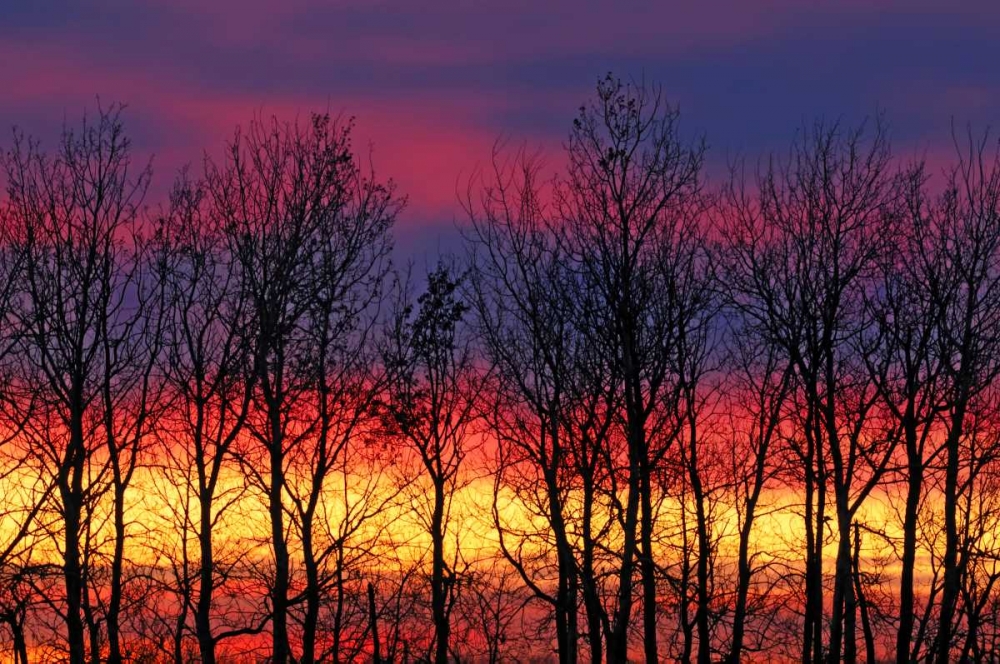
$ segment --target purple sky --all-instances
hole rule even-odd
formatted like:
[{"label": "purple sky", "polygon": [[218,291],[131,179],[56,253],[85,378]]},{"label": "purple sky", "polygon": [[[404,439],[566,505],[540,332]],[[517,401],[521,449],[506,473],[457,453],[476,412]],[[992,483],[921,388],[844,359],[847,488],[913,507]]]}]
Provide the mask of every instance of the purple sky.
[{"label": "purple sky", "polygon": [[64,119],[74,122],[99,99],[128,102],[126,121],[139,153],[153,155],[159,191],[165,189],[184,162],[198,162],[204,150],[215,154],[236,125],[259,113],[293,119],[318,109],[357,116],[359,146],[372,142],[375,167],[382,177],[393,177],[410,201],[396,234],[417,260],[454,240],[454,222],[461,217],[455,186],[486,161],[498,136],[556,155],[578,107],[591,97],[595,82],[606,72],[660,82],[670,102],[680,105],[684,129],[707,135],[712,167],[717,173],[733,154],[755,157],[771,149],[784,150],[797,127],[818,118],[855,122],[884,108],[899,154],[926,155],[932,163],[943,163],[951,151],[951,123],[983,129],[1000,118],[1000,3],[995,1],[857,0],[712,0],[697,2],[567,2],[562,0],[501,2],[186,0],[5,0],[0,15],[0,146],[8,143],[6,128],[15,124],[51,143]]}]

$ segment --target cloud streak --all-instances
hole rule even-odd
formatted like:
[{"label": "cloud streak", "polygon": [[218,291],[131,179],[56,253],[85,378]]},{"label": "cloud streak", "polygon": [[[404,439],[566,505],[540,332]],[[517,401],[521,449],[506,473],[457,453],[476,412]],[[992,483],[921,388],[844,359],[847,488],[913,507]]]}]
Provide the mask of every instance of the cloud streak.
[{"label": "cloud streak", "polygon": [[96,99],[127,102],[137,148],[157,154],[158,178],[169,181],[172,170],[218,148],[236,125],[259,113],[296,117],[318,109],[358,116],[359,145],[374,144],[373,158],[380,174],[393,177],[411,200],[404,224],[447,226],[456,212],[455,191],[463,176],[488,159],[491,145],[501,135],[556,151],[579,104],[589,97],[594,81],[606,71],[659,81],[670,99],[682,107],[685,127],[707,133],[713,160],[784,147],[797,125],[819,116],[856,120],[884,107],[898,139],[910,150],[936,152],[948,142],[951,118],[981,126],[993,120],[1000,105],[1000,84],[993,71],[1000,49],[989,28],[1000,18],[998,5],[977,0],[952,9],[944,2],[892,0],[819,2],[710,0],[680,8],[649,2],[451,3],[346,0],[324,3],[304,2],[157,0],[146,3],[112,0],[97,7],[64,0],[42,0],[7,9],[0,27],[0,127],[17,124],[44,137],[53,135],[64,118],[74,119]]}]

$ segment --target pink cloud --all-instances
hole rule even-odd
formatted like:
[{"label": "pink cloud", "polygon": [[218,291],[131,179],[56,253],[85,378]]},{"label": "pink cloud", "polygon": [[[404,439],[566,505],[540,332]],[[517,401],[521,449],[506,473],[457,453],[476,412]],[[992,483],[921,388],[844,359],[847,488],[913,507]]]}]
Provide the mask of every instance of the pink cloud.
[{"label": "pink cloud", "polygon": [[[237,125],[245,124],[255,116],[275,116],[284,120],[306,119],[311,112],[327,112],[357,117],[355,146],[363,159],[370,153],[378,177],[394,179],[409,202],[408,216],[451,215],[457,208],[456,192],[463,176],[468,177],[478,164],[487,161],[498,133],[480,122],[484,112],[512,102],[501,97],[454,97],[446,99],[415,96],[391,99],[308,95],[273,97],[266,95],[223,93],[179,87],[127,69],[94,77],[91,70],[52,48],[36,57],[32,68],[8,70],[0,82],[15,93],[7,96],[6,103],[26,109],[56,103],[63,105],[70,124],[87,108],[93,109],[96,94],[116,94],[102,98],[105,103],[120,100],[127,101],[126,123],[134,129],[138,124],[149,129],[136,144],[155,152],[157,190],[165,191],[177,168],[186,163],[198,164],[203,154],[218,155]],[[0,61],[13,55],[0,46]],[[59,127],[51,127],[43,142],[54,136]]]}]

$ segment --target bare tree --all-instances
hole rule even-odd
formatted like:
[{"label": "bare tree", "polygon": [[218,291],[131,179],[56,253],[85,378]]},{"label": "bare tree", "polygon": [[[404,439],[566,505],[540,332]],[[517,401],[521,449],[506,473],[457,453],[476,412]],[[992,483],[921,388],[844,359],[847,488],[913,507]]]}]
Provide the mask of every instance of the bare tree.
[{"label": "bare tree", "polygon": [[40,601],[31,582],[36,570],[44,567],[34,556],[35,545],[44,535],[46,525],[38,518],[55,488],[54,477],[34,473],[31,464],[31,451],[18,443],[33,419],[38,396],[19,371],[15,354],[20,342],[20,328],[13,309],[18,293],[17,288],[22,283],[25,253],[17,239],[19,232],[17,215],[2,205],[0,209],[0,431],[0,483],[4,496],[2,516],[5,527],[0,547],[0,567],[3,571],[4,598],[2,619],[10,631],[16,664],[28,664],[26,624],[29,609]]},{"label": "bare tree", "polygon": [[824,656],[822,633],[822,549],[827,485],[833,491],[838,547],[828,656],[832,661],[856,659],[857,601],[851,568],[854,515],[884,475],[894,449],[871,425],[870,416],[877,397],[863,361],[870,325],[864,314],[864,298],[878,260],[888,248],[901,206],[900,180],[891,172],[889,145],[880,122],[869,141],[863,141],[863,132],[819,125],[794,144],[788,163],[771,163],[758,178],[758,200],[743,206],[734,235],[738,270],[730,277],[741,293],[736,297],[747,324],[770,343],[776,344],[794,369],[801,396],[800,425],[806,444],[800,451],[806,475],[807,566],[803,661],[820,661]]},{"label": "bare tree", "polygon": [[905,213],[897,234],[897,250],[881,257],[877,278],[879,285],[867,298],[867,307],[875,328],[865,358],[887,420],[886,433],[903,450],[902,479],[905,483],[905,506],[902,518],[902,544],[896,656],[898,661],[914,661],[917,652],[911,649],[916,608],[915,585],[919,509],[925,494],[925,474],[940,450],[936,435],[945,408],[942,355],[939,351],[939,329],[946,308],[941,294],[949,288],[950,278],[935,228],[934,209],[927,199],[924,169],[919,165],[905,174],[904,188]]},{"label": "bare tree", "polygon": [[451,616],[458,579],[456,571],[447,565],[445,545],[450,533],[453,496],[460,487],[462,462],[470,450],[470,428],[475,418],[480,383],[474,372],[472,348],[462,322],[468,307],[458,293],[462,279],[442,264],[427,275],[427,289],[418,299],[416,309],[406,303],[396,315],[384,353],[384,361],[389,373],[388,393],[385,403],[387,424],[416,455],[418,464],[430,483],[430,505],[426,515],[421,514],[431,540],[431,606],[434,629],[433,660],[438,664],[446,664],[449,656]]},{"label": "bare tree", "polygon": [[[245,134],[239,131],[227,149],[227,161],[221,166],[210,166],[206,178],[217,208],[223,216],[223,228],[255,321],[252,354],[256,385],[248,431],[262,448],[262,470],[252,474],[265,495],[270,522],[274,572],[269,591],[273,653],[273,662],[283,664],[291,659],[288,626],[290,555],[284,504],[286,454],[306,437],[309,414],[304,415],[294,406],[309,393],[309,369],[305,364],[308,341],[303,325],[312,303],[307,283],[326,224],[328,209],[340,207],[343,196],[341,174],[348,160],[342,133],[325,117],[315,117],[308,128],[255,120]],[[243,465],[248,471],[256,468],[256,456]]]},{"label": "bare tree", "polygon": [[[596,103],[582,109],[574,125],[567,148],[569,162],[566,177],[556,188],[561,241],[583,279],[600,300],[587,335],[621,367],[619,381],[628,454],[623,476],[627,481],[622,558],[618,581],[617,607],[608,646],[609,662],[625,662],[632,607],[633,570],[637,563],[642,591],[644,656],[649,662],[657,659],[656,567],[653,550],[653,476],[682,429],[691,423],[682,416],[685,392],[696,384],[678,371],[688,371],[677,343],[700,313],[698,300],[704,296],[698,273],[704,269],[703,231],[698,227],[704,207],[700,176],[704,147],[700,144],[687,145],[680,137],[677,111],[666,104],[657,88],[623,83],[609,76],[598,85]],[[699,661],[708,659],[707,614],[699,617]]]},{"label": "bare tree", "polygon": [[[465,204],[474,228],[470,238],[470,288],[476,315],[476,326],[492,373],[482,408],[496,451],[492,513],[501,552],[534,597],[551,611],[559,662],[577,662],[579,575],[570,536],[571,451],[565,437],[570,426],[569,407],[574,357],[581,339],[574,329],[574,309],[567,265],[555,239],[539,182],[539,163],[520,154],[513,163],[505,163],[494,153],[492,180],[485,182],[479,200],[474,199],[471,190]],[[545,522],[544,529],[525,529],[499,503],[508,499]],[[600,604],[594,586],[588,590],[588,614],[599,623]],[[603,626],[598,624],[592,636],[592,656],[600,661]],[[554,571],[550,563],[550,553],[554,552]]]},{"label": "bare tree", "polygon": [[[656,566],[654,560],[655,480],[673,442],[684,436],[687,454],[698,453],[697,415],[702,396],[699,386],[706,364],[712,294],[704,229],[699,226],[704,204],[698,179],[702,150],[683,146],[678,137],[675,111],[665,106],[657,91],[607,78],[599,84],[596,104],[582,109],[566,146],[570,164],[566,176],[554,184],[554,208],[547,209],[537,179],[537,165],[525,158],[511,167],[494,163],[495,182],[488,184],[480,201],[466,203],[474,222],[473,244],[479,264],[473,280],[480,327],[497,374],[497,403],[491,409],[491,428],[498,437],[503,488],[515,487],[517,473],[541,474],[549,504],[537,506],[551,525],[551,544],[558,562],[557,591],[550,595],[527,569],[523,537],[516,549],[508,547],[502,534],[514,531],[498,522],[502,548],[537,596],[554,605],[560,659],[576,660],[577,596],[583,595],[591,659],[600,662],[605,640],[609,661],[624,661],[628,650],[636,562],[640,565],[644,613],[643,628],[646,657],[656,659]],[[612,527],[620,533],[614,598],[607,602],[593,554],[604,549]],[[700,596],[699,623],[705,658],[709,653],[707,596]],[[701,514],[702,574],[709,568],[707,514]],[[580,560],[569,533],[581,533]],[[570,511],[582,490],[582,514]]]},{"label": "bare tree", "polygon": [[[31,437],[31,445],[41,466],[56,478],[65,587],[65,616],[70,662],[82,664],[86,656],[82,614],[85,604],[84,517],[110,472],[114,509],[114,549],[106,619],[111,661],[121,661],[118,627],[125,536],[124,499],[144,436],[149,380],[149,346],[145,337],[147,312],[141,305],[147,293],[141,282],[142,260],[138,231],[139,207],[150,178],[149,167],[134,169],[118,106],[101,112],[94,122],[85,120],[79,132],[66,128],[56,153],[50,156],[40,151],[36,143],[19,138],[4,161],[8,180],[11,213],[17,232],[16,245],[25,257],[15,316],[21,331],[19,347],[25,381],[33,380],[46,407],[49,430]],[[91,658],[100,657],[92,644]]]},{"label": "bare tree", "polygon": [[[288,499],[298,505],[299,537],[311,571],[307,579],[307,614],[315,621],[319,589],[315,555],[308,538],[325,477],[351,430],[350,418],[364,413],[365,396],[353,392],[357,383],[330,384],[344,368],[329,364],[356,347],[357,320],[378,289],[388,248],[387,233],[399,204],[390,189],[363,178],[350,148],[350,123],[338,124],[328,116],[314,116],[308,127],[256,121],[231,141],[224,165],[209,165],[206,181],[218,214],[222,215],[228,249],[232,253],[255,325],[251,342],[255,387],[246,428],[263,456],[250,449],[242,455],[244,469],[264,492],[270,521],[274,569],[269,594],[274,662],[288,662],[291,656],[287,614],[292,603]],[[304,501],[289,480],[290,467],[300,455],[309,461],[313,474],[304,480],[313,485]],[[331,412],[337,398],[347,398],[344,412]],[[309,649],[315,631],[307,627],[305,645]],[[346,429],[334,428],[345,415]]]},{"label": "bare tree", "polygon": [[[312,305],[306,314],[310,378],[313,392],[308,398],[316,407],[312,438],[299,445],[290,461],[296,480],[285,484],[293,506],[292,520],[299,533],[306,576],[301,663],[317,661],[317,639],[323,595],[340,569],[344,538],[320,539],[325,530],[321,524],[340,519],[348,532],[362,528],[393,502],[395,492],[382,485],[354,486],[359,501],[339,516],[335,507],[326,503],[334,489],[330,484],[338,477],[347,479],[352,472],[365,472],[365,466],[351,467],[351,457],[363,461],[365,454],[352,454],[348,447],[361,445],[373,435],[377,399],[384,383],[373,335],[379,316],[391,247],[390,230],[402,203],[395,195],[391,184],[380,184],[371,173],[363,173],[351,155],[338,184],[343,190],[339,207],[329,206],[320,244],[314,248],[308,288]],[[349,501],[347,486],[341,499]],[[384,478],[380,472],[367,477]]]},{"label": "bare tree", "polygon": [[954,623],[961,591],[962,565],[959,505],[963,442],[973,421],[977,397],[992,385],[1000,371],[1000,358],[995,331],[1000,323],[1000,269],[1000,152],[989,158],[986,140],[974,143],[971,138],[968,152],[959,152],[959,163],[950,174],[938,222],[937,240],[944,251],[944,259],[954,274],[949,287],[939,290],[938,301],[947,306],[938,332],[942,344],[947,409],[945,427],[944,532],[943,585],[934,658],[941,663],[951,661]]},{"label": "bare tree", "polygon": [[1000,523],[997,519],[998,497],[998,435],[996,419],[997,396],[995,386],[977,399],[976,418],[966,438],[963,453],[964,470],[959,489],[960,498],[958,507],[962,540],[959,556],[961,579],[960,599],[957,608],[964,623],[964,634],[959,644],[960,661],[985,661],[995,654],[995,645],[989,642],[996,639],[996,619],[990,616],[989,609],[996,602],[1000,568],[996,539]]},{"label": "bare tree", "polygon": [[755,563],[762,552],[753,550],[756,523],[759,515],[766,512],[764,492],[773,487],[780,470],[782,428],[787,424],[787,397],[791,380],[791,366],[782,360],[777,348],[765,344],[752,332],[736,328],[731,339],[731,350],[728,363],[730,384],[725,394],[730,436],[733,491],[732,499],[738,515],[737,585],[732,605],[731,637],[726,657],[729,664],[736,664],[744,658],[744,642],[753,599],[751,594],[756,586],[755,578],[768,563]]},{"label": "bare tree", "polygon": [[[178,581],[190,578],[192,582],[180,584],[188,590],[181,606],[191,605],[200,658],[205,663],[215,662],[218,641],[260,628],[252,623],[213,631],[214,592],[229,574],[234,561],[219,559],[215,537],[228,509],[245,497],[243,482],[232,479],[238,472],[230,453],[248,415],[254,380],[251,363],[249,331],[254,329],[253,316],[225,240],[222,215],[216,212],[202,184],[180,179],[172,195],[170,207],[158,226],[157,266],[166,296],[166,348],[162,358],[162,372],[168,384],[169,410],[160,423],[161,452],[171,478],[170,487],[180,493],[167,503],[182,506],[173,524],[177,531],[170,536],[180,537],[184,559]],[[190,532],[197,548],[189,553],[185,547]],[[186,628],[186,620],[178,620],[178,631]],[[180,657],[180,648],[175,648],[175,659]]]}]

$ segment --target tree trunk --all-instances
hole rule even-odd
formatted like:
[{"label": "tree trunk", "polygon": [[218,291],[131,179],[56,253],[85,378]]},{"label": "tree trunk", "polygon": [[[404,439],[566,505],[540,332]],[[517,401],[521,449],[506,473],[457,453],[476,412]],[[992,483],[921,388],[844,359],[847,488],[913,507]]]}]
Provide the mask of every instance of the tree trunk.
[{"label": "tree trunk", "polygon": [[373,664],[381,664],[381,657],[377,617],[376,604],[375,587],[370,581],[367,587],[369,622],[372,635],[373,653]]},{"label": "tree trunk", "polygon": [[748,504],[746,517],[739,536],[738,565],[738,582],[736,600],[733,608],[734,612],[731,645],[726,664],[739,664],[742,654],[751,572],[749,560],[749,540],[754,519],[754,504]]},{"label": "tree trunk", "polygon": [[212,497],[204,488],[199,496],[200,508],[200,519],[199,542],[200,549],[199,594],[195,612],[195,626],[201,660],[203,664],[215,664],[215,644],[211,628],[211,616],[214,585],[214,556],[212,538]]},{"label": "tree trunk", "polygon": [[[621,567],[619,573],[618,608],[613,629],[613,643],[608,643],[608,664],[627,664],[629,627],[633,601],[632,592],[633,572],[638,546],[646,547],[651,545],[652,525],[648,471],[644,468],[648,453],[644,431],[641,381],[634,357],[633,332],[626,327],[620,334],[622,346],[628,453],[628,493],[624,523],[624,536]],[[651,551],[643,549],[641,565],[644,612],[643,648],[646,659],[651,662],[657,662],[655,626],[655,577],[650,573],[653,569]],[[628,321],[628,315],[619,315],[619,321]],[[640,504],[642,504],[642,525],[640,526]]]},{"label": "tree trunk", "polygon": [[290,660],[290,649],[287,628],[287,619],[289,576],[289,555],[284,532],[284,515],[282,506],[283,472],[283,442],[280,419],[281,415],[277,404],[269,404],[269,416],[271,428],[271,436],[269,448],[270,468],[270,480],[268,495],[268,503],[275,562],[275,576],[271,594],[272,608],[272,630],[273,664],[287,664]]},{"label": "tree trunk", "polygon": [[[624,523],[624,536],[622,561],[619,573],[618,605],[611,637],[608,644],[608,664],[627,664],[629,624],[632,607],[632,590],[633,570],[636,546],[639,494],[637,483],[639,473],[635,460],[630,463],[629,486]],[[634,453],[629,454],[634,460]]]},{"label": "tree trunk", "polygon": [[768,441],[774,429],[773,423],[756,454],[756,459],[753,488],[747,498],[744,521],[739,533],[738,566],[738,582],[734,613],[731,645],[726,664],[739,664],[742,655],[749,590],[752,574],[750,564],[749,547],[756,515],[756,508],[765,480],[765,465],[769,448]]},{"label": "tree trunk", "polygon": [[74,411],[71,417],[71,433],[70,444],[66,457],[66,468],[60,471],[60,490],[65,522],[64,545],[64,578],[67,608],[66,613],[67,637],[69,652],[69,664],[85,664],[86,651],[84,626],[82,617],[83,575],[81,556],[80,535],[82,518],[82,479],[85,455],[82,425],[82,413]]},{"label": "tree trunk", "polygon": [[896,643],[896,662],[906,663],[911,661],[911,644],[914,622],[914,582],[917,542],[917,520],[923,480],[923,467],[922,460],[916,457],[916,432],[907,431],[908,465],[908,483],[903,525],[903,547],[901,564],[899,622]]},{"label": "tree trunk", "polygon": [[337,542],[336,555],[335,580],[335,604],[333,620],[333,628],[331,654],[331,658],[334,664],[339,664],[341,652],[341,637],[346,593],[344,581],[344,558],[343,541]]},{"label": "tree trunk", "polygon": [[576,611],[576,587],[573,581],[576,575],[576,567],[566,534],[558,492],[553,473],[547,473],[549,506],[557,552],[558,572],[558,579],[555,608],[558,653],[560,664],[575,664],[577,660],[577,636],[575,615]]},{"label": "tree trunk", "polygon": [[696,523],[698,554],[696,574],[697,582],[697,609],[695,618],[699,639],[697,659],[699,664],[711,664],[711,641],[709,625],[710,601],[708,591],[710,567],[711,543],[709,539],[708,522],[705,506],[705,497],[698,465],[697,434],[696,424],[692,413],[689,417],[690,440],[689,455],[689,470],[693,495],[695,499]]},{"label": "tree trunk", "polygon": [[679,585],[681,595],[679,605],[679,617],[682,634],[682,653],[679,661],[691,662],[692,658],[695,621],[689,618],[690,595],[692,568],[691,562],[692,558],[691,545],[689,534],[687,500],[687,483],[683,482],[680,503],[683,507],[680,511],[681,553],[681,569]]},{"label": "tree trunk", "polygon": [[833,611],[830,630],[830,648],[827,660],[833,663],[842,662],[853,664],[857,660],[856,643],[856,606],[852,565],[852,520],[846,506],[847,498],[841,490],[836,498],[838,533],[838,545],[833,603]]},{"label": "tree trunk", "polygon": [[876,663],[876,647],[874,634],[867,603],[865,598],[860,567],[860,525],[855,522],[854,527],[853,572],[854,580],[854,589],[862,624],[863,634],[865,639],[866,663],[871,664]]},{"label": "tree trunk", "polygon": [[598,593],[594,571],[594,543],[591,530],[592,526],[594,493],[592,481],[586,481],[584,488],[584,496],[582,521],[583,535],[583,547],[580,573],[584,604],[587,618],[588,638],[591,664],[602,664],[602,640],[603,624],[602,619],[603,611]]},{"label": "tree trunk", "polygon": [[[125,530],[124,503],[124,487],[121,483],[120,473],[117,467],[118,462],[113,460],[115,480],[113,503],[115,539],[111,570],[110,595],[107,614],[108,654],[108,664],[122,664],[122,658],[120,638],[120,622],[121,602],[123,590],[123,577]],[[113,450],[111,454],[119,453]]]},{"label": "tree trunk", "polygon": [[964,422],[966,400],[963,395],[959,399],[946,443],[946,470],[944,498],[945,533],[946,537],[943,561],[944,577],[936,652],[936,660],[938,664],[947,664],[950,660],[950,652],[952,636],[952,626],[961,583],[958,559],[959,538],[957,509],[960,454],[959,446],[961,433]]},{"label": "tree trunk", "polygon": [[432,611],[435,630],[435,653],[434,658],[435,664],[447,664],[448,660],[449,632],[449,621],[446,609],[448,587],[446,585],[448,581],[445,577],[444,542],[444,529],[445,487],[437,478],[434,483],[434,503],[431,526],[433,552],[432,567]]},{"label": "tree trunk", "polygon": [[9,623],[12,634],[12,638],[15,660],[15,664],[29,664],[28,654],[24,628],[23,624],[16,620],[13,620]]},{"label": "tree trunk", "polygon": [[305,601],[305,612],[303,624],[301,664],[312,664],[315,660],[315,647],[319,620],[320,602],[319,571],[313,549],[313,520],[311,514],[307,514],[303,516],[302,529],[302,549],[306,578]]},{"label": "tree trunk", "polygon": [[822,456],[817,440],[814,413],[812,413],[806,426],[805,483],[805,513],[804,517],[806,532],[805,591],[806,596],[802,664],[820,664],[824,661],[823,642],[823,564],[824,530],[826,519],[825,479],[822,470]]},{"label": "tree trunk", "polygon": [[650,471],[646,464],[640,459],[640,480],[641,510],[640,530],[641,546],[640,570],[643,600],[643,649],[646,662],[658,662],[657,634],[656,630],[657,620],[657,610],[656,573],[652,546],[653,524],[652,491]]}]

